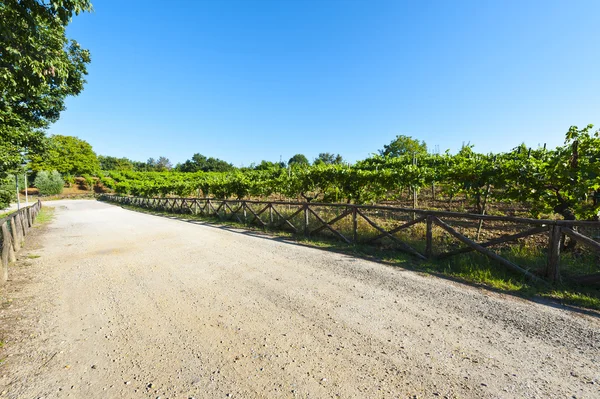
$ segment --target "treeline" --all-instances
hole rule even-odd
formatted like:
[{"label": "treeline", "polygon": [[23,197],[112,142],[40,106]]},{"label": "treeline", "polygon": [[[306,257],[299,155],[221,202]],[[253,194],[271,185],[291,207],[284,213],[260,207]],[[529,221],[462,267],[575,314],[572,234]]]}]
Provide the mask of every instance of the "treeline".
[{"label": "treeline", "polygon": [[[311,163],[305,155],[301,154],[297,154],[290,158],[288,162],[273,162],[264,160],[257,164],[252,164],[247,167],[243,167],[237,168],[232,164],[220,159],[212,157],[207,157],[201,154],[195,153],[192,158],[174,166],[172,164],[168,158],[162,156],[157,159],[151,158],[145,162],[135,161],[125,158],[120,158],[109,156],[98,156],[99,166],[99,170],[109,171],[118,170],[116,171],[160,172],[171,171],[191,173],[200,172],[227,172],[236,169],[246,170],[251,169],[261,170],[268,169],[275,167],[285,167],[288,165],[310,165]],[[345,163],[341,155],[325,152],[318,155],[312,163],[313,165],[322,164],[338,164]]]}]

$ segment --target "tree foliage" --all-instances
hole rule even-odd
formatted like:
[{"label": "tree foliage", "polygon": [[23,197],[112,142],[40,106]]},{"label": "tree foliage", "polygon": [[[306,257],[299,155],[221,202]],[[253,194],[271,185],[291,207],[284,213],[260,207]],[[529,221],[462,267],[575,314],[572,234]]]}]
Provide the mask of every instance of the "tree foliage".
[{"label": "tree foliage", "polygon": [[289,159],[288,164],[289,165],[306,165],[310,164],[308,159],[305,155],[301,154],[296,154]]},{"label": "tree foliage", "polygon": [[130,170],[135,170],[134,162],[127,158],[119,158],[111,156],[105,156],[99,155],[98,158],[101,170],[119,170],[123,171]]},{"label": "tree foliage", "polygon": [[410,155],[420,155],[427,154],[427,144],[423,141],[419,142],[419,141],[409,136],[402,135],[398,135],[395,139],[390,142],[390,144],[384,145],[383,149],[379,151],[380,155],[385,156],[393,157],[397,157],[409,154]]},{"label": "tree foliage", "polygon": [[67,96],[79,94],[82,90],[87,72],[86,66],[90,61],[89,52],[81,48],[77,42],[67,39],[65,33],[66,27],[72,16],[91,9],[91,3],[87,0],[3,0],[0,5],[0,177],[3,177],[22,163],[22,152],[26,149],[31,153],[38,153],[44,150],[43,130],[51,123],[57,120],[64,107],[64,101]]},{"label": "tree foliage", "polygon": [[72,136],[54,135],[47,139],[47,151],[44,155],[36,154],[31,154],[31,167],[33,171],[51,170],[55,170],[62,174],[66,174],[74,176],[80,176],[86,174],[96,174],[100,169],[100,163],[90,144],[85,141]]},{"label": "tree foliage", "polygon": [[155,171],[160,172],[169,171],[173,168],[172,164],[169,159],[163,156],[160,156],[159,158],[155,160],[154,158],[149,158],[147,162],[146,161],[147,166],[147,170]]},{"label": "tree foliage", "polygon": [[317,165],[318,164],[324,164],[328,165],[339,164],[343,163],[344,161],[341,155],[339,154],[334,155],[334,154],[326,152],[327,153],[319,153],[318,157],[314,160],[313,164]]},{"label": "tree foliage", "polygon": [[229,171],[234,169],[233,165],[223,160],[216,158],[210,157],[208,158],[201,154],[197,153],[192,156],[192,158],[184,162],[183,164],[177,165],[176,170],[183,172],[196,172],[200,171],[207,172],[224,172]]}]

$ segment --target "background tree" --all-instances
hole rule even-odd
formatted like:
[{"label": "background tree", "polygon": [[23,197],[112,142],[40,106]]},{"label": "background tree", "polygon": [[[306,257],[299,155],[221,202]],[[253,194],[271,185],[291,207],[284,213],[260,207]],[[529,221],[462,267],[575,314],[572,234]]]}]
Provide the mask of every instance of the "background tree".
[{"label": "background tree", "polygon": [[55,135],[47,138],[47,151],[44,155],[36,154],[31,154],[31,167],[33,171],[51,170],[55,170],[62,174],[66,174],[76,176],[80,176],[86,174],[96,174],[100,169],[100,163],[90,144],[85,141],[72,136]]},{"label": "background tree", "polygon": [[427,144],[423,141],[420,142],[417,140],[409,136],[399,135],[388,145],[384,145],[384,149],[379,151],[381,155],[386,156],[394,157],[398,157],[404,155],[427,155]]},{"label": "background tree", "polygon": [[250,169],[267,171],[269,170],[285,168],[285,163],[283,162],[273,162],[264,160],[259,163],[261,164],[255,165]]},{"label": "background tree", "polygon": [[172,169],[172,165],[169,159],[165,157],[161,156],[162,157],[159,157],[155,164],[155,171],[161,172],[166,171],[168,171]]},{"label": "background tree", "polygon": [[313,163],[314,165],[321,164],[331,165],[336,164],[342,164],[344,161],[341,155],[339,154],[335,155],[327,152],[328,153],[320,153]]},{"label": "background tree", "polygon": [[293,156],[292,156],[288,162],[288,165],[309,165],[309,162],[306,156],[302,154],[297,154]]},{"label": "background tree", "polygon": [[105,156],[99,155],[98,158],[100,165],[100,169],[105,171],[114,170],[125,171],[134,170],[134,162],[127,158],[119,158],[111,156]]},{"label": "background tree", "polygon": [[30,153],[37,153],[43,150],[43,130],[58,119],[63,109],[66,96],[79,94],[82,90],[85,82],[84,77],[87,73],[86,65],[90,62],[89,52],[81,48],[77,42],[68,40],[65,33],[66,27],[73,15],[91,10],[91,3],[87,0],[3,0],[0,5],[0,179],[22,163],[22,151],[27,148]]},{"label": "background tree", "polygon": [[197,153],[193,155],[191,159],[186,161],[182,164],[178,165],[176,169],[182,172],[196,172],[200,171],[209,172],[224,172],[233,170],[234,166],[227,162],[223,160],[216,158],[211,157],[209,158],[201,154]]}]

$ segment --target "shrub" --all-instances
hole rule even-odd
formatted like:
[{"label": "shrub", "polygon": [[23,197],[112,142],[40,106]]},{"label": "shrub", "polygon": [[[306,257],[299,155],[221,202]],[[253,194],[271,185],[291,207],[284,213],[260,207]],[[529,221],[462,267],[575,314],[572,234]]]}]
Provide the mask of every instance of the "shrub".
[{"label": "shrub", "polygon": [[10,205],[11,200],[14,200],[14,188],[11,192],[10,187],[11,189],[10,185],[5,182],[0,181],[0,210],[4,209]]},{"label": "shrub", "polygon": [[34,186],[39,189],[39,195],[54,195],[61,194],[63,190],[64,186],[64,181],[61,176],[57,171],[52,171],[50,174],[46,171],[42,171],[37,174],[34,182]]}]

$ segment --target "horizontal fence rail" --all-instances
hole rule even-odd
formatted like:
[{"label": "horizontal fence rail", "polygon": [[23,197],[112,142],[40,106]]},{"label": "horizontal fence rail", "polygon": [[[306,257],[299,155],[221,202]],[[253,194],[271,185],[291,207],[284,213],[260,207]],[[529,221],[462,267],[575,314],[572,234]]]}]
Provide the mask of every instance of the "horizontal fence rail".
[{"label": "horizontal fence rail", "polygon": [[1,268],[0,275],[0,284],[4,284],[8,279],[8,267],[9,263],[16,261],[16,254],[20,249],[24,241],[25,236],[27,236],[42,206],[39,200],[31,206],[23,208],[0,219],[0,228],[1,236],[0,240],[1,248],[1,257],[0,264]]},{"label": "horizontal fence rail", "polygon": [[[109,195],[99,195],[100,200],[171,213],[185,213],[213,217],[223,220],[233,220],[243,224],[254,225],[264,228],[280,229],[307,236],[328,235],[349,244],[358,243],[365,244],[386,243],[421,260],[442,259],[471,252],[479,252],[507,268],[522,274],[532,281],[544,283],[561,280],[560,259],[561,244],[566,236],[600,254],[600,243],[593,238],[583,234],[577,230],[600,231],[600,222],[583,221],[547,220],[415,209],[386,206],[372,206],[366,205],[244,200],[223,200],[211,198],[152,198]],[[489,249],[495,246],[510,245],[525,239],[543,247],[546,258],[542,269],[534,272]],[[582,283],[600,283],[600,272],[578,277]],[[406,239],[408,230],[421,235],[419,241]],[[463,245],[457,248],[444,244],[452,240]],[[442,251],[434,254],[434,241],[439,246]],[[479,235],[493,235],[482,242]],[[484,224],[487,230],[482,232]]]}]

